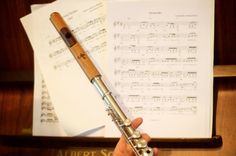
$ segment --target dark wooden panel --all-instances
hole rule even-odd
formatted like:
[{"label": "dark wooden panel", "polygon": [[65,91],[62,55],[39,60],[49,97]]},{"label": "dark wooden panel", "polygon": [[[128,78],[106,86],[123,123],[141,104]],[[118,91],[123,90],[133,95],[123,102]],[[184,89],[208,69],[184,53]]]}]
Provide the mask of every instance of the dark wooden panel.
[{"label": "dark wooden panel", "polygon": [[0,69],[8,70],[19,69],[32,69],[33,65],[32,56],[32,50],[31,48],[28,40],[20,23],[19,18],[24,15],[28,13],[29,13],[29,6],[27,6],[27,3],[23,0],[19,0],[15,1],[11,0],[9,1],[5,0],[1,2],[0,17],[1,21],[2,21],[0,25],[0,32],[1,36],[0,40],[1,44],[0,51],[1,58],[0,63]]},{"label": "dark wooden panel", "polygon": [[1,34],[0,41],[1,44],[0,49],[0,70],[7,70],[7,71],[11,70],[15,71],[16,70],[33,70],[33,51],[25,32],[22,25],[21,24],[19,19],[30,12],[30,4],[37,3],[49,2],[53,0],[33,0],[29,1],[25,0],[3,0],[2,2],[1,0],[0,11],[0,17],[1,21],[0,26],[0,36]]},{"label": "dark wooden panel", "polygon": [[34,86],[31,85],[27,86],[4,86],[0,88],[0,134],[9,135],[15,135],[17,134],[21,135],[21,134],[25,135],[25,133],[29,133],[28,136],[31,132],[32,124],[32,116],[33,104],[32,106],[33,100],[33,87]]},{"label": "dark wooden panel", "polygon": [[234,0],[215,0],[215,56],[214,54],[215,60],[215,64],[220,65],[232,64],[236,64],[236,47],[235,49],[236,39],[236,1]]}]

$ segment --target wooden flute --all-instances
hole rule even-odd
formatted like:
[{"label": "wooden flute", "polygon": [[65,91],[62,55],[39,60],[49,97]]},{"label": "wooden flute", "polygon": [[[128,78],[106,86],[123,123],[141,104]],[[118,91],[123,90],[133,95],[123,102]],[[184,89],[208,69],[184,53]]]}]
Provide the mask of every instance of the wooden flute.
[{"label": "wooden flute", "polygon": [[121,109],[109,90],[108,89],[104,83],[101,78],[102,77],[101,75],[89,57],[78,42],[61,16],[58,12],[53,12],[50,17],[51,22],[52,22],[56,29],[59,33],[66,44],[77,61],[89,80],[95,87],[98,91],[104,101],[105,101],[108,114],[109,114],[122,134],[125,138],[128,144],[129,143],[130,144],[136,156],[153,156],[153,152],[152,148],[148,147],[147,143],[141,136],[140,132],[132,128],[131,123],[131,121],[129,120]]}]

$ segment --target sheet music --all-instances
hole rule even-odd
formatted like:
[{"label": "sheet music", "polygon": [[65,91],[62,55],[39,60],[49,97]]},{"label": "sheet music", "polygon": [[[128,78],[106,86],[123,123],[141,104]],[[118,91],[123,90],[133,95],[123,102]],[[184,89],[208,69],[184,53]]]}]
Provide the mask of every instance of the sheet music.
[{"label": "sheet music", "polygon": [[34,136],[67,136],[60,124],[59,120],[54,110],[54,107],[50,99],[50,97],[44,80],[41,73],[37,62],[35,62],[35,69],[34,78],[35,76],[34,83],[34,90],[33,109],[33,132],[32,132]]},{"label": "sheet music", "polygon": [[[40,69],[36,59],[34,56],[34,88],[33,109],[33,119],[32,134],[35,136],[66,136],[65,132],[64,131],[60,125],[58,118],[54,110],[54,107],[51,101],[50,96],[48,92],[47,87],[43,78],[43,76]],[[35,4],[31,5],[31,10],[32,12],[47,5],[48,4]]]},{"label": "sheet music", "polygon": [[[52,102],[55,107],[55,111],[64,130],[65,130],[66,134],[71,136],[80,135],[103,136],[104,121],[105,115],[103,100],[99,101],[100,98],[96,91],[89,82],[69,51],[65,44],[61,39],[49,19],[50,15],[53,11],[57,11],[61,13],[68,24],[76,36],[80,40],[86,51],[90,51],[89,55],[94,59],[96,58],[96,64],[99,64],[98,68],[103,68],[106,58],[104,55],[104,51],[106,43],[104,38],[106,32],[104,23],[105,19],[105,15],[102,1],[82,1],[70,0],[70,3],[61,1],[57,1],[48,5],[21,19],[21,20],[29,38],[34,50],[36,58],[39,63],[46,84],[49,91],[50,97]],[[96,122],[94,122],[94,117],[96,117]]]},{"label": "sheet music", "polygon": [[[214,4],[214,0],[179,0],[175,1],[169,0],[162,0],[116,1],[108,1],[107,10],[108,8],[108,47],[110,62],[113,91],[118,99],[123,108],[133,118],[139,116],[144,118],[142,129],[153,137],[164,138],[169,137],[173,138],[178,137],[194,138],[199,137],[211,137],[212,127],[212,101],[213,97],[212,93],[213,89],[213,60]],[[106,130],[106,136],[113,137],[115,132],[108,124]],[[117,137],[121,135],[117,132]]]}]

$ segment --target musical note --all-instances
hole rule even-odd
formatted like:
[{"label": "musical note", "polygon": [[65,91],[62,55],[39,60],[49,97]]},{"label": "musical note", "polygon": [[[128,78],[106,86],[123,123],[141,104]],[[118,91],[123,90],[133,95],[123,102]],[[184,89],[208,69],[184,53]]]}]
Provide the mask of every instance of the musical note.
[{"label": "musical note", "polygon": [[[207,16],[207,12],[200,12],[205,9],[196,9],[195,0],[176,4],[180,8],[173,7],[167,11],[167,7],[162,7],[152,0],[152,3],[140,2],[128,3],[110,2],[110,10],[108,18],[108,49],[112,63],[110,67],[112,70],[112,85],[115,87],[114,92],[119,101],[127,110],[132,117],[139,116],[143,117],[152,124],[148,124],[146,129],[157,136],[159,136],[160,132],[149,130],[155,125],[158,130],[162,131],[164,136],[168,133],[166,130],[169,126],[174,125],[176,130],[177,124],[188,123],[183,125],[183,127],[194,127],[196,123],[189,123],[189,121],[195,121],[200,125],[207,123],[206,128],[210,127],[210,120],[202,120],[203,116],[207,118],[211,114],[209,107],[211,95],[211,81],[209,75],[212,71],[211,61],[212,45],[208,43],[212,40],[212,31],[213,25],[211,21],[212,14]],[[188,129],[179,127],[179,131],[182,136],[186,134],[181,131]],[[172,2],[171,1],[162,1],[169,7]],[[171,131],[168,136],[175,136]],[[201,133],[206,133],[204,128]],[[194,132],[193,136],[199,132]],[[205,4],[205,0],[201,2]],[[189,6],[188,8],[182,6]]]},{"label": "musical note", "polygon": [[114,40],[118,43],[123,44],[126,42],[132,43],[135,44],[139,44],[142,42],[147,42],[156,43],[162,41],[168,41],[172,40],[172,41],[186,40],[196,40],[197,38],[197,33],[193,32],[188,32],[186,33],[140,33],[136,34],[132,33],[118,33],[114,34]]},{"label": "musical note", "polygon": [[173,56],[178,57],[185,56],[190,55],[188,56],[193,56],[197,54],[197,46],[153,46],[147,45],[149,46],[130,45],[115,45],[114,47],[114,51],[116,51],[120,53],[120,55],[126,55],[124,56],[130,55],[135,56],[135,55],[144,57],[151,56]]},{"label": "musical note", "polygon": [[116,82],[115,84],[115,88],[116,86],[117,90],[125,91],[126,90],[137,91],[137,90],[141,91],[145,91],[147,90],[151,91],[160,90],[195,90],[197,87],[197,83],[195,81],[187,82],[179,82],[176,81],[172,82],[122,82]]},{"label": "musical note", "polygon": [[82,42],[91,42],[89,41],[94,40],[101,37],[102,36],[104,36],[106,32],[106,30],[104,27],[103,29],[96,31],[98,32],[93,32],[91,35],[87,36],[83,39],[82,38]]},{"label": "musical note", "polygon": [[158,79],[162,79],[166,78],[171,79],[181,79],[179,80],[188,79],[195,79],[197,76],[197,72],[193,71],[171,71],[147,70],[143,70],[129,69],[127,70],[117,70],[113,72],[115,72],[115,76],[118,77],[123,80],[124,79],[134,79],[134,78],[142,80]]},{"label": "musical note", "polygon": [[176,114],[183,115],[193,115],[197,113],[197,111],[198,111],[196,106],[182,107],[175,106],[167,107],[158,107],[160,106],[152,107],[146,107],[140,106],[136,106],[134,107],[129,107],[128,110],[129,113],[133,113],[141,115],[154,114],[158,115],[159,114],[163,114],[161,115],[166,114],[164,115],[168,114],[172,114],[173,116],[173,114],[178,115]]},{"label": "musical note", "polygon": [[170,65],[185,64],[189,65],[189,64],[193,65],[197,63],[197,59],[196,57],[178,58],[174,57],[162,58],[157,58],[153,57],[149,58],[130,58],[118,57],[120,58],[114,58],[114,63],[121,66],[135,66],[135,67],[139,66],[143,66],[152,65],[150,66],[157,65],[166,65],[164,64]]},{"label": "musical note", "polygon": [[[114,44],[113,49],[115,53],[114,62],[114,73],[116,80],[114,84],[115,87],[119,93],[118,99],[127,105],[129,113],[149,113],[158,114],[162,113],[171,114],[195,114],[197,111],[197,107],[198,97],[194,95],[193,96],[183,95],[152,95],[154,91],[159,93],[163,92],[165,93],[179,91],[183,92],[190,91],[196,91],[198,86],[197,82],[198,74],[196,70],[189,68],[190,65],[195,66],[198,62],[197,54],[198,48],[195,42],[198,36],[197,32],[198,24],[196,21],[168,21],[164,22],[146,21],[114,21],[113,25],[115,33],[113,35]],[[174,44],[171,42],[181,42],[186,43],[183,45]],[[182,67],[187,68],[191,70],[183,70]],[[180,68],[175,69],[176,66],[180,66]],[[128,93],[138,93],[136,94],[126,94]],[[169,67],[174,68],[169,70]],[[166,42],[168,44],[162,44]],[[144,95],[140,93],[146,93]]]},{"label": "musical note", "polygon": [[62,52],[65,52],[68,48],[65,47],[54,51],[51,53],[49,53],[49,57],[51,58],[56,57],[61,57],[59,55],[64,53]]},{"label": "musical note", "polygon": [[64,61],[64,60],[61,62],[55,63],[54,68],[56,70],[62,70],[64,68],[68,68],[69,67],[71,63],[75,61],[73,58],[71,58],[69,59]]},{"label": "musical note", "polygon": [[[143,105],[153,105],[157,104],[162,105],[170,105],[170,103],[174,103],[176,105],[193,105],[197,104],[197,99],[199,99],[195,96],[189,95],[191,96],[185,95],[151,95],[135,94],[131,94],[129,95],[124,95],[123,94],[122,99],[128,102],[129,103],[139,103]],[[121,98],[120,95],[119,98]]]},{"label": "musical note", "polygon": [[188,29],[196,29],[198,24],[196,21],[165,21],[167,22],[161,21],[125,21],[127,22],[121,21],[114,21],[113,23],[114,29],[117,29],[117,31],[122,30],[142,31],[156,31],[160,32],[169,31],[177,31],[175,32],[182,31]]},{"label": "musical note", "polygon": [[91,29],[95,27],[99,27],[102,26],[105,21],[105,16],[103,15],[104,16],[97,17],[93,19],[89,19],[91,20],[85,22],[84,24],[80,24],[79,26],[72,29],[72,32],[76,34],[76,33],[80,32],[80,33],[84,31],[88,31],[86,30]]},{"label": "musical note", "polygon": [[40,122],[45,124],[52,123],[58,123],[59,121],[57,117],[55,111],[54,113],[54,108],[51,101],[50,96],[49,94],[44,80],[42,80],[42,85],[41,104],[41,105]]}]

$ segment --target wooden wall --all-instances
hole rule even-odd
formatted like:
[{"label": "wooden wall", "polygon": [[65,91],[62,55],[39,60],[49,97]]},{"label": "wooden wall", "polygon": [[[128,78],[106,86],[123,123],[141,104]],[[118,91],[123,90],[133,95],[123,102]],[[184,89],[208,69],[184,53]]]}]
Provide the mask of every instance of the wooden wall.
[{"label": "wooden wall", "polygon": [[[30,4],[48,2],[53,0],[2,0],[0,7],[0,17],[1,21],[0,26],[0,73],[9,72],[19,72],[24,71],[29,72],[33,72],[33,52],[19,19],[30,12]],[[218,100],[217,106],[216,129],[216,133],[223,137],[223,146],[220,148],[205,149],[201,148],[189,149],[177,148],[160,148],[160,156],[183,156],[187,155],[196,156],[236,156],[236,82],[236,78],[221,78],[215,82],[219,89],[217,98]],[[31,83],[17,84],[4,84],[1,81],[0,86],[0,135],[28,135],[31,133],[32,123],[32,111],[33,87]],[[215,53],[214,55],[215,65],[236,65],[236,52],[235,48],[236,42],[236,0],[215,0]],[[0,155],[55,155],[86,156],[99,155],[108,155],[112,148],[103,147],[96,149],[91,148],[53,149],[46,148],[42,149],[40,147],[34,148],[24,148],[8,146],[3,146],[0,141]],[[97,152],[92,153],[90,152],[94,150]]]}]

